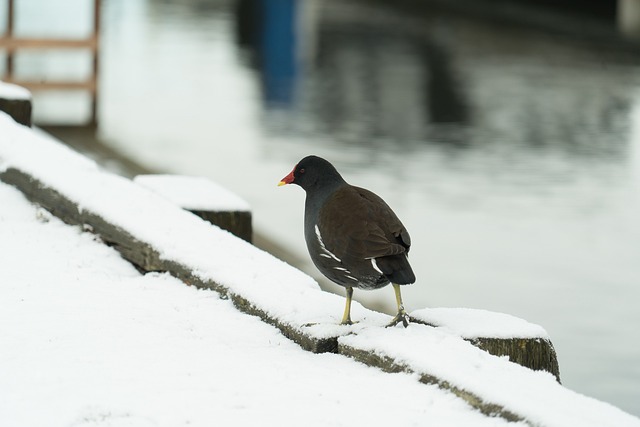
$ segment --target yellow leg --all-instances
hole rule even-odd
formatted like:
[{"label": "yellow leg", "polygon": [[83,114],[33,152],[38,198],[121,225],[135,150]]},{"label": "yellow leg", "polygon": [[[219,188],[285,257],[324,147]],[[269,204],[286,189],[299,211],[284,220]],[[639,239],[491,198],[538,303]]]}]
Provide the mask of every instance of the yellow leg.
[{"label": "yellow leg", "polygon": [[344,312],[341,324],[345,325],[349,325],[353,324],[350,317],[350,309],[353,292],[353,288],[351,287],[347,287],[346,290],[346,303]]},{"label": "yellow leg", "polygon": [[406,312],[403,305],[401,294],[400,285],[393,283],[392,285],[394,289],[398,311],[397,314],[387,326],[388,327],[394,326],[401,322],[402,322],[404,327],[407,327],[409,322],[409,317]]}]

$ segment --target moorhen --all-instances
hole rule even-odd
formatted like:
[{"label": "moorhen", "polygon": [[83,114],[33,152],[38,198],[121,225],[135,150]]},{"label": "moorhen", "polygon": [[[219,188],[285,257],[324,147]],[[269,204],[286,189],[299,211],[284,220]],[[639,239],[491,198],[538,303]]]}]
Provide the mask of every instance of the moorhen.
[{"label": "moorhen", "polygon": [[329,161],[316,156],[307,156],[300,161],[289,174],[282,179],[278,185],[297,184],[306,191],[304,226],[305,239],[312,260],[321,273],[337,284],[346,288],[347,301],[341,324],[352,324],[350,310],[353,288],[370,290],[380,288],[392,283],[395,293],[398,313],[388,326],[394,326],[401,322],[408,327],[408,317],[402,302],[400,285],[415,283],[415,276],[407,258],[411,243],[409,233],[389,206],[378,196],[370,191],[348,184]]}]

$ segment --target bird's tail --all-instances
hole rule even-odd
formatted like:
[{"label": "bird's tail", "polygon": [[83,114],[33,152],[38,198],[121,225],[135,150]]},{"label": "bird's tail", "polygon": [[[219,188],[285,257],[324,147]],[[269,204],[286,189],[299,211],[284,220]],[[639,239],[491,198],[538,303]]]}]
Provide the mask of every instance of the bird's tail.
[{"label": "bird's tail", "polygon": [[387,256],[376,258],[376,263],[378,267],[390,282],[403,285],[404,284],[411,284],[415,282],[416,278],[405,253],[395,255]]}]

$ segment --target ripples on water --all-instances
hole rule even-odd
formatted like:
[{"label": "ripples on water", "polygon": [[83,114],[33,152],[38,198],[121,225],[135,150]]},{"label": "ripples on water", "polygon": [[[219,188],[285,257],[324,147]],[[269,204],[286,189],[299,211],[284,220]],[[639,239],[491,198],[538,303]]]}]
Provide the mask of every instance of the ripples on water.
[{"label": "ripples on water", "polygon": [[[303,193],[296,188],[274,186],[304,155],[314,153],[331,159],[350,182],[373,189],[392,205],[412,234],[412,261],[420,281],[405,290],[409,309],[431,306],[475,307],[510,313],[545,326],[558,351],[564,385],[639,413],[640,310],[636,307],[640,296],[640,53],[614,44],[529,28],[510,27],[436,12],[415,16],[350,2],[290,2],[291,8],[254,15],[256,3],[248,1],[137,1],[111,0],[104,2],[104,19],[99,133],[110,143],[151,166],[172,171],[210,176],[252,202],[257,229],[307,259],[302,233]],[[37,95],[35,114],[42,121],[83,116],[87,99]],[[17,64],[24,74],[48,71],[83,73],[85,58],[64,61],[55,54],[19,56]],[[64,24],[53,24],[55,31],[64,32],[90,12],[85,3],[76,0],[56,5],[66,10]],[[24,13],[24,31],[52,22],[51,1]],[[355,292],[367,305],[392,307],[392,292],[387,289],[371,293]],[[302,267],[317,276],[308,260]]]}]

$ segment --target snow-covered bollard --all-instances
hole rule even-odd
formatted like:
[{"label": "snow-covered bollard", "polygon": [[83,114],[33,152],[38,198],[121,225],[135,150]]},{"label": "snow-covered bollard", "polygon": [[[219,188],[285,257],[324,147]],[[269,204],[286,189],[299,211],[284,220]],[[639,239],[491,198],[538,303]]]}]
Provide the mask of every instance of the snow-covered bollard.
[{"label": "snow-covered bollard", "polygon": [[249,242],[252,242],[252,219],[250,205],[244,200],[227,189],[206,178],[180,175],[137,175],[133,181],[161,195],[180,207],[191,212],[209,222]]},{"label": "snow-covered bollard", "polygon": [[6,113],[13,118],[16,122],[26,126],[31,126],[31,112],[32,114],[31,94],[28,90],[20,86],[0,81],[0,110]]},{"label": "snow-covered bollard", "polygon": [[435,327],[444,332],[453,334],[496,356],[506,356],[513,362],[534,370],[542,370],[552,373],[560,383],[559,367],[556,353],[549,336],[545,329],[540,326],[519,318],[506,314],[477,309],[463,308],[427,308],[411,312],[412,321]]}]

